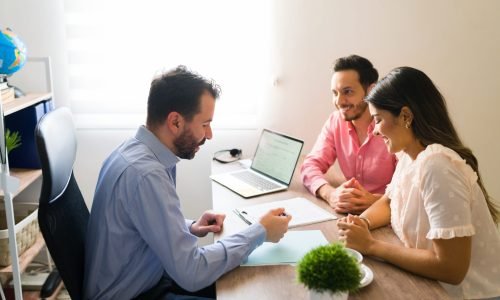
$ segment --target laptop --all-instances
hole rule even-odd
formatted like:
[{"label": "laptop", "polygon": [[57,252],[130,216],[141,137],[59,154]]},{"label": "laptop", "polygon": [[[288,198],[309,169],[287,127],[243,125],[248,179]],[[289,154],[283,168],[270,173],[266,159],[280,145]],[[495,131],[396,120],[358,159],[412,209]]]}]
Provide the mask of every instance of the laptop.
[{"label": "laptop", "polygon": [[303,141],[289,136],[266,129],[264,129],[260,137],[250,168],[219,174],[212,175],[211,179],[245,198],[249,198],[275,192],[286,190],[289,186],[299,158],[303,145]]}]

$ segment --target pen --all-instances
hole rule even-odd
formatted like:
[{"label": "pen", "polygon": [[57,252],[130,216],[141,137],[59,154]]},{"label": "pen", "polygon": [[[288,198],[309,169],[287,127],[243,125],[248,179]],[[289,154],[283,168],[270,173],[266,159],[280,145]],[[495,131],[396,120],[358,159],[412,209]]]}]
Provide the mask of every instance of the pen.
[{"label": "pen", "polygon": [[285,216],[283,217],[289,216],[284,212],[283,212],[278,215],[280,216]]},{"label": "pen", "polygon": [[241,218],[246,224],[250,225],[253,223],[249,221],[243,214],[246,214],[246,212],[242,211],[241,213],[236,209],[234,209],[233,212]]}]

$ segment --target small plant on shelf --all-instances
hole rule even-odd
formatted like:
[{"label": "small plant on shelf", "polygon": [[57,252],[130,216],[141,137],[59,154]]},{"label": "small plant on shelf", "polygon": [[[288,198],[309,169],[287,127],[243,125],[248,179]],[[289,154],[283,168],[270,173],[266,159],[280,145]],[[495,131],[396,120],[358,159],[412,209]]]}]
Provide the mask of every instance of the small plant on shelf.
[{"label": "small plant on shelf", "polygon": [[361,279],[361,273],[359,265],[355,258],[348,254],[343,245],[337,243],[324,246],[317,247],[306,254],[297,265],[298,281],[305,285],[311,291],[321,294],[331,294],[331,295],[351,292],[356,291],[359,287]]},{"label": "small plant on shelf", "polygon": [[20,132],[12,132],[8,129],[6,129],[5,136],[6,147],[8,152],[10,153],[11,152],[15,149],[22,145],[21,141],[21,137],[19,133]]}]

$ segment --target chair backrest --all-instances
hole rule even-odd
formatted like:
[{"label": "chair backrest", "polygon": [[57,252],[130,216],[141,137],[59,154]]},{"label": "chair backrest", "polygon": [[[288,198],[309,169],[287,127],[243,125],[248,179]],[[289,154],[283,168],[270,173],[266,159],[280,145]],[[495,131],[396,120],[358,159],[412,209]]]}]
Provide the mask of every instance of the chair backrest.
[{"label": "chair backrest", "polygon": [[63,281],[72,299],[81,299],[84,273],[84,257],[86,232],[89,216],[89,212],[73,174],[73,166],[76,155],[76,135],[71,113],[68,108],[59,108],[44,115],[36,126],[35,135],[37,149],[42,169],[42,187],[39,201],[38,220],[41,231],[48,249]]}]

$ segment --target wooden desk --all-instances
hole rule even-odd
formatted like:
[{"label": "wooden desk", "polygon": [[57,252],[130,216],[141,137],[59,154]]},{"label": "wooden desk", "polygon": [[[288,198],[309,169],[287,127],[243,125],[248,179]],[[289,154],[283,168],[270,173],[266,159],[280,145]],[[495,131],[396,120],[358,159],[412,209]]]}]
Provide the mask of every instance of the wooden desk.
[{"label": "wooden desk", "polygon": [[[279,266],[245,267],[239,267],[221,277],[216,283],[217,299],[260,299],[309,299],[309,291],[296,280],[295,266]],[[438,282],[409,273],[394,266],[370,257],[364,257],[363,263],[369,267],[374,273],[374,279],[371,284],[363,288],[359,292],[350,294],[348,299],[449,299],[448,295]],[[231,210],[237,207],[272,201],[289,199],[295,197],[303,197],[328,210],[335,213],[326,203],[309,194],[301,182],[296,169],[292,183],[288,191],[249,199],[245,199],[222,186],[214,182],[212,183],[213,205],[214,210],[227,213],[223,232],[214,238],[218,239],[244,229],[247,225],[236,216]],[[329,242],[338,240],[336,221],[330,221],[301,227],[293,230],[303,230],[320,229]],[[389,226],[372,231],[373,235],[377,238],[396,243],[401,243]],[[222,164],[216,162],[212,163],[212,173],[215,174],[241,168],[240,163]]]}]

